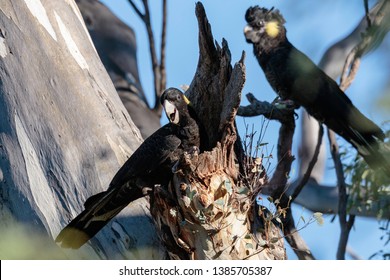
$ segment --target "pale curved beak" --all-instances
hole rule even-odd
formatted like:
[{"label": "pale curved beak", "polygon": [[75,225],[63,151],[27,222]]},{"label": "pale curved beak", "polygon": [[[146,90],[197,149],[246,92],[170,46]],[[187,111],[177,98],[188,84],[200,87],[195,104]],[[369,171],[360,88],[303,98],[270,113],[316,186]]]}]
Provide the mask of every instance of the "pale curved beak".
[{"label": "pale curved beak", "polygon": [[170,122],[175,123],[173,124],[178,124],[179,122],[179,116],[178,112],[176,108],[172,103],[167,100],[164,100],[163,106],[166,113],[166,115]]},{"label": "pale curved beak", "polygon": [[254,30],[253,29],[251,26],[247,25],[244,27],[244,34],[246,34]]},{"label": "pale curved beak", "polygon": [[261,34],[264,32],[264,28],[262,27],[258,30],[254,29],[252,26],[248,25],[247,24],[244,28],[244,35],[248,43],[258,43],[260,39]]}]

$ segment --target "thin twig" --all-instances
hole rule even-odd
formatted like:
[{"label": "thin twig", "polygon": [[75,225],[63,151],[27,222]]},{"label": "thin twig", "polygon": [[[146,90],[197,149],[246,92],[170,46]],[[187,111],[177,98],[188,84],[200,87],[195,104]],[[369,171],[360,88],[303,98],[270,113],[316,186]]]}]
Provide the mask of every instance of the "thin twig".
[{"label": "thin twig", "polygon": [[371,21],[369,13],[370,13],[369,9],[368,0],[364,0],[364,4],[366,19],[368,28],[371,27]]},{"label": "thin twig", "polygon": [[[354,30],[350,33],[344,38],[336,43],[327,50],[323,56],[318,66],[325,71],[331,78],[335,80],[342,74],[342,70],[345,63],[345,59],[352,50],[354,48],[363,40],[362,34],[366,32],[368,25],[368,23],[365,16],[364,16]],[[376,19],[378,14],[382,14],[385,12],[383,7],[384,3],[380,3],[379,0],[370,10],[368,15],[370,19]],[[388,33],[385,24],[386,20],[383,21],[385,22],[380,24],[384,34]],[[380,45],[379,43],[372,46],[371,50]]]},{"label": "thin twig", "polygon": [[[348,56],[346,60],[340,80],[340,86],[341,90],[345,91],[352,83],[355,78],[356,75],[359,68],[361,59],[360,58],[357,53],[358,50],[355,47]],[[349,71],[347,70],[350,69]]]},{"label": "thin twig", "polygon": [[[154,35],[151,25],[150,14],[148,0],[142,0],[144,5],[145,11],[145,16],[144,20],[147,31],[149,43],[149,48],[151,57],[153,73],[154,75],[154,83],[155,95],[156,99],[160,94],[161,91],[160,86],[160,80],[159,65],[157,57],[155,44]],[[157,100],[156,100],[156,104],[159,101]]]},{"label": "thin twig", "polygon": [[273,201],[279,200],[278,208],[286,209],[286,216],[281,218],[283,225],[282,229],[286,240],[294,250],[299,259],[314,259],[314,257],[311,253],[310,250],[296,229],[290,205],[291,200],[285,193],[291,167],[294,158],[292,154],[292,143],[295,127],[294,111],[290,110],[284,110],[285,117],[280,120],[281,124],[278,141],[277,152],[277,156],[278,162],[274,173],[269,183],[272,194]]},{"label": "thin twig", "polygon": [[130,5],[131,5],[134,10],[140,18],[144,21],[144,15],[135,4],[132,0],[128,0]]},{"label": "thin twig", "polygon": [[290,231],[284,230],[285,238],[294,252],[298,257],[301,260],[314,260],[315,258],[313,254],[311,252],[309,248],[304,240],[299,233],[299,232],[294,226]]},{"label": "thin twig", "polygon": [[[167,19],[167,0],[163,0],[163,8],[162,27],[161,36],[160,57],[160,64],[159,68],[160,72],[160,89],[162,90],[166,88],[166,51],[165,53],[166,45],[166,39]],[[157,106],[161,107],[161,106],[160,102],[157,102],[156,106],[155,104],[155,109],[158,110]]]},{"label": "thin twig", "polygon": [[165,55],[166,38],[167,10],[167,0],[163,0],[163,9],[162,30],[161,37],[160,64],[158,60],[155,43],[153,30],[151,24],[150,10],[149,7],[148,0],[142,0],[144,8],[144,13],[142,13],[132,0],[128,0],[130,4],[141,19],[144,23],[146,28],[149,42],[149,49],[151,58],[152,68],[154,80],[154,86],[155,104],[153,109],[160,117],[162,112],[162,108],[159,99],[163,89],[165,89],[166,85]]},{"label": "thin twig", "polygon": [[[339,198],[338,209],[339,221],[341,229],[340,238],[336,255],[337,259],[345,259],[346,248],[350,231],[354,223],[355,219],[355,215],[351,215],[347,221],[347,188],[346,186],[342,163],[340,157],[338,145],[336,141],[334,132],[328,129],[328,136],[331,148],[331,154],[334,162],[339,192]],[[352,50],[348,56],[344,65],[340,83],[340,88],[344,91],[348,88],[354,79],[358,70],[360,64],[360,60],[363,54],[374,47],[379,36],[380,39],[382,33],[378,29],[373,29],[375,24],[376,28],[381,25],[384,20],[386,24],[386,13],[382,14],[379,12],[372,23],[368,16],[368,5],[367,1],[364,1],[368,23],[367,24],[367,29],[361,42],[354,48]],[[389,10],[389,4],[384,2],[383,6],[381,6],[381,11]]]},{"label": "thin twig", "polygon": [[[360,60],[363,55],[368,52],[379,44],[390,29],[390,6],[389,1],[383,1],[383,3],[380,7],[373,20],[372,21],[369,15],[368,4],[366,0],[364,2],[366,12],[367,26],[366,32],[362,35],[362,39],[359,44],[354,47],[348,56],[345,62],[342,73],[340,84],[341,84],[340,89],[345,90],[351,84],[356,74],[358,68],[360,64]],[[348,69],[352,69],[349,72]]]},{"label": "thin twig", "polygon": [[[337,259],[345,259],[346,248],[347,246],[350,229],[351,229],[355,219],[355,215],[351,215],[347,222],[347,202],[348,198],[347,191],[347,187],[345,181],[344,171],[339,152],[339,146],[336,140],[335,134],[332,130],[328,129],[328,137],[330,144],[330,149],[335,168],[336,175],[339,194],[338,205],[338,212],[340,227],[341,229],[339,242],[337,251],[336,256]],[[343,78],[340,85],[340,88],[345,91],[352,82],[356,74],[358,66],[356,67],[351,67],[355,70],[349,72],[349,74],[345,73],[348,72],[348,68],[344,68],[342,76]],[[354,53],[355,48],[351,53]],[[356,59],[355,55],[353,59]],[[352,65],[356,65],[355,63]]]},{"label": "thin twig", "polygon": [[290,206],[290,199],[285,193],[292,162],[295,158],[292,154],[292,141],[295,129],[294,109],[290,108],[285,108],[281,109],[270,103],[257,100],[251,93],[247,93],[247,99],[251,104],[245,107],[239,107],[238,115],[245,116],[255,116],[262,115],[268,119],[273,120],[278,120],[281,124],[278,141],[277,152],[277,156],[278,162],[273,175],[268,184],[264,186],[271,195],[274,201],[279,200],[278,206],[286,210],[286,217],[281,219],[283,224],[282,230],[286,240],[294,250],[299,259],[314,259],[314,257],[311,253],[310,250],[296,229]]},{"label": "thin twig", "polygon": [[319,123],[319,128],[317,144],[311,161],[310,162],[305,173],[296,187],[292,195],[292,201],[294,201],[299,194],[310,178],[311,174],[312,171],[317,161],[319,153],[321,148],[324,131],[323,127],[321,123]]},{"label": "thin twig", "polygon": [[352,227],[355,219],[355,215],[350,215],[350,217],[347,221],[347,201],[348,197],[343,168],[339,152],[339,147],[336,140],[335,133],[331,130],[328,129],[328,138],[329,138],[331,154],[335,165],[336,174],[339,193],[338,213],[340,226],[341,230],[337,253],[337,259],[345,259],[345,255],[349,234],[350,230]]},{"label": "thin twig", "polygon": [[[286,187],[288,180],[291,167],[294,157],[292,153],[292,147],[293,137],[295,129],[295,121],[293,111],[290,111],[288,115],[286,115],[286,120],[281,122],[281,126],[279,130],[279,134],[277,146],[277,158],[278,162],[273,175],[269,182],[269,186],[272,196],[275,200],[280,198],[285,193]],[[282,208],[289,206],[287,205],[281,205]]]}]

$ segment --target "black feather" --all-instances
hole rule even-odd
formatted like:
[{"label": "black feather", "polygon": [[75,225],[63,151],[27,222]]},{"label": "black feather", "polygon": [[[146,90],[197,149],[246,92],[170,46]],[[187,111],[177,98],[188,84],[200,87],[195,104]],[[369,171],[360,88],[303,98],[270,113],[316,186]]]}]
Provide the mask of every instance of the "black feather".
[{"label": "black feather", "polygon": [[[254,46],[254,53],[270,85],[281,98],[293,100],[297,105],[303,106],[311,116],[322,122],[353,145],[370,166],[374,168],[381,167],[390,175],[390,164],[379,151],[380,144],[386,137],[381,129],[358,110],[347,96],[339,87],[336,82],[327,75],[311,61],[308,57],[293,46],[286,37],[285,20],[278,10],[272,11],[256,6],[248,9],[245,16],[249,26],[245,30],[245,36]],[[270,20],[278,22],[278,36],[269,36],[264,27]]]},{"label": "black feather", "polygon": [[147,190],[153,189],[156,184],[163,186],[167,186],[172,176],[172,167],[180,158],[185,151],[191,150],[194,146],[200,148],[200,140],[198,122],[190,115],[189,108],[182,97],[183,95],[179,90],[170,88],[164,92],[161,99],[171,101],[179,113],[181,121],[177,124],[169,123],[162,127],[146,139],[119,170],[111,181],[109,188],[105,191],[92,196],[84,204],[85,210],[70,222],[60,233],[55,240],[61,244],[61,246],[67,248],[78,248],[84,244],[98,232],[114,217],[131,202],[141,197],[145,196]]}]

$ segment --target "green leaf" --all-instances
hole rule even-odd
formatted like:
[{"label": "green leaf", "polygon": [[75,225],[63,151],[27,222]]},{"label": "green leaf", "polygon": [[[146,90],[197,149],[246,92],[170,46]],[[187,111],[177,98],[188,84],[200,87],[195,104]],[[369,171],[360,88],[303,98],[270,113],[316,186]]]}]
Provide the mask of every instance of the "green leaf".
[{"label": "green leaf", "polygon": [[232,184],[230,180],[225,180],[224,183],[224,185],[227,191],[230,195],[233,193]]},{"label": "green leaf", "polygon": [[242,187],[238,189],[237,193],[240,194],[247,194],[249,191],[249,189],[245,187]]},{"label": "green leaf", "polygon": [[270,243],[277,243],[279,240],[279,238],[275,237],[273,237],[270,239]]},{"label": "green leaf", "polygon": [[221,198],[213,202],[216,204],[220,206],[224,206],[225,204],[225,203],[224,199]]},{"label": "green leaf", "polygon": [[370,173],[370,169],[366,169],[361,176],[361,177],[364,181]]},{"label": "green leaf", "polygon": [[192,201],[194,196],[197,192],[195,190],[191,190],[193,191],[189,192],[188,196],[191,201]]},{"label": "green leaf", "polygon": [[258,146],[259,147],[263,146],[268,145],[268,142],[264,143],[259,143]]},{"label": "green leaf", "polygon": [[246,243],[245,246],[246,249],[253,249],[253,244],[250,243]]},{"label": "green leaf", "polygon": [[202,224],[206,223],[206,217],[205,217],[203,212],[202,211],[198,211],[195,215]]}]

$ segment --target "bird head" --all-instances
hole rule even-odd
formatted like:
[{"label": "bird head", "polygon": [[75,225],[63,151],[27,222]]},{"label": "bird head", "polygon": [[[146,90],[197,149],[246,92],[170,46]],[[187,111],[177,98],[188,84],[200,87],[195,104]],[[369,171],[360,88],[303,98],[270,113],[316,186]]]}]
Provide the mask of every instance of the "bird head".
[{"label": "bird head", "polygon": [[245,14],[245,18],[248,24],[244,27],[244,32],[247,42],[256,44],[260,42],[261,39],[265,37],[272,38],[276,38],[285,31],[283,26],[286,21],[285,20],[278,10],[262,8],[258,6],[254,6],[249,8]]},{"label": "bird head", "polygon": [[180,120],[180,118],[184,112],[188,112],[188,106],[190,102],[186,96],[179,90],[175,88],[169,88],[165,90],[161,96],[160,101],[166,113],[166,115],[170,122],[175,124],[179,124]]}]

